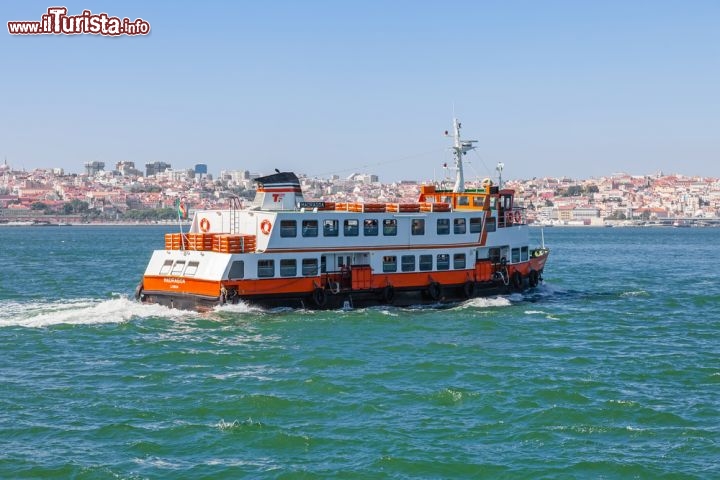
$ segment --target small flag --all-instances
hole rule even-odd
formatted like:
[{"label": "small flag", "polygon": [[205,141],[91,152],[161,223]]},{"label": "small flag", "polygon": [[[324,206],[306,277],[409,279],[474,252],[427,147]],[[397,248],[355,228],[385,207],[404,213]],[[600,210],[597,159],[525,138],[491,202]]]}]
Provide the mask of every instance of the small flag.
[{"label": "small flag", "polygon": [[181,219],[187,219],[188,215],[187,207],[185,203],[180,199],[178,199],[177,202],[178,214]]}]

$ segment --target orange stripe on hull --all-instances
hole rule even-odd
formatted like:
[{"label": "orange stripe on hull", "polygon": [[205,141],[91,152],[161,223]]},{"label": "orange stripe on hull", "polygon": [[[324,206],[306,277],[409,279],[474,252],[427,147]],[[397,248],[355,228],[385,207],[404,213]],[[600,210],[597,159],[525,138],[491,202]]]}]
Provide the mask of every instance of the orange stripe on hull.
[{"label": "orange stripe on hull", "polygon": [[143,289],[147,291],[190,294],[208,296],[219,296],[221,286],[220,282],[181,277],[150,276],[146,275],[143,279]]}]

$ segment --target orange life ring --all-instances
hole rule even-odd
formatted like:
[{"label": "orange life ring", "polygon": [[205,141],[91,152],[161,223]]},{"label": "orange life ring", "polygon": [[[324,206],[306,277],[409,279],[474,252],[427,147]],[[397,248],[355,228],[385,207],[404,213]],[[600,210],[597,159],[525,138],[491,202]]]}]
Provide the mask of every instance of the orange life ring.
[{"label": "orange life ring", "polygon": [[521,223],[522,219],[521,211],[517,210],[514,213],[514,217],[515,223]]},{"label": "orange life ring", "polygon": [[508,225],[513,223],[513,213],[512,211],[508,211],[505,215],[505,223]]},{"label": "orange life ring", "polygon": [[271,230],[271,222],[266,219],[261,222],[260,228],[263,234],[268,235],[270,235],[269,234]]},{"label": "orange life ring", "polygon": [[208,232],[210,228],[210,223],[208,219],[206,218],[202,218],[199,225],[202,232]]}]

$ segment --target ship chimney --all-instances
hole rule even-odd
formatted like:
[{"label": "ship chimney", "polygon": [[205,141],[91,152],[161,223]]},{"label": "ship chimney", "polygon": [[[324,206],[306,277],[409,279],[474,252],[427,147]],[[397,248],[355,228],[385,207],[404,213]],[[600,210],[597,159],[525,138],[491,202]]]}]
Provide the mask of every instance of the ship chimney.
[{"label": "ship chimney", "polygon": [[292,172],[279,172],[268,176],[260,177],[255,180],[258,184],[255,198],[252,202],[254,206],[258,207],[263,210],[295,210],[298,204],[304,200],[298,177]]}]

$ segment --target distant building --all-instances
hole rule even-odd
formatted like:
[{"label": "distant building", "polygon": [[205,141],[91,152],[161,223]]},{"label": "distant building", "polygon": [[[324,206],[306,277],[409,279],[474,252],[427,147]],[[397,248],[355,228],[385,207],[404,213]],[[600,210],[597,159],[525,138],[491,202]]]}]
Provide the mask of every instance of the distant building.
[{"label": "distant building", "polygon": [[146,176],[154,176],[160,173],[162,173],[171,168],[170,164],[163,162],[154,162],[152,163],[148,163],[145,165],[146,169]]},{"label": "distant building", "polygon": [[131,161],[121,161],[116,164],[116,170],[124,176],[141,176],[143,173],[135,168],[135,163]]},{"label": "distant building", "polygon": [[84,163],[86,175],[90,177],[93,177],[99,173],[99,172],[104,171],[105,166],[104,162],[95,161],[89,162]]}]

